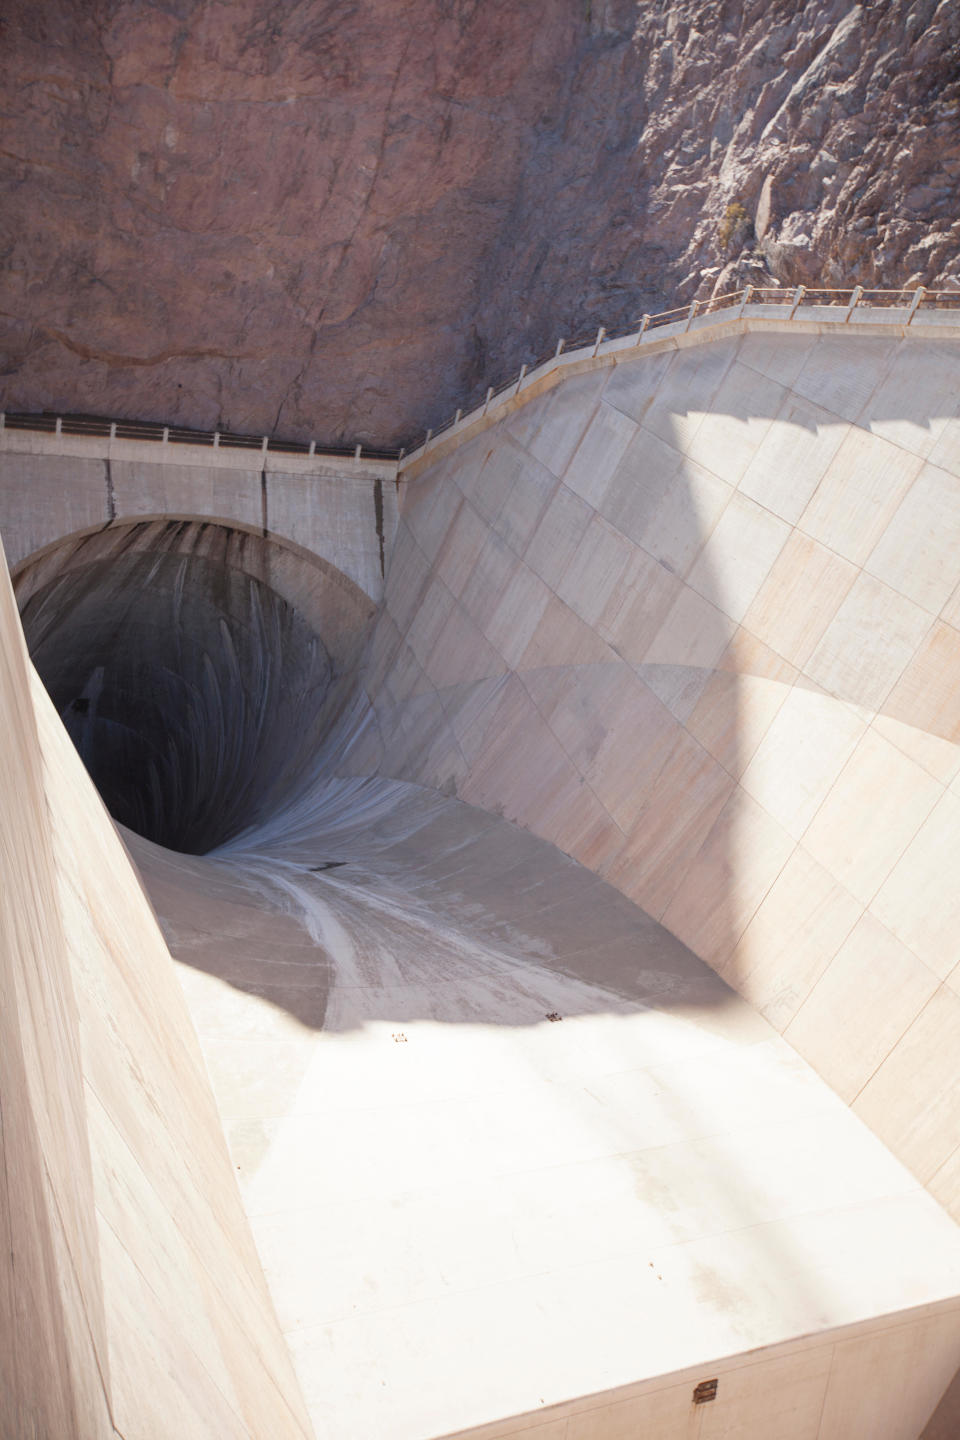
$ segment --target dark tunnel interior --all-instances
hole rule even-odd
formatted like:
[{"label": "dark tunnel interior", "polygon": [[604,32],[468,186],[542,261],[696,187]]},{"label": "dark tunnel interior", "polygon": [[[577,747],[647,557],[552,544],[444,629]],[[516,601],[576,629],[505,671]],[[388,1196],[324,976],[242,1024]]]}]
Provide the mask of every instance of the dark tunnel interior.
[{"label": "dark tunnel interior", "polygon": [[128,548],[64,569],[37,588],[22,605],[22,619],[33,661],[111,815],[122,824],[168,849],[204,855],[260,820],[290,789],[315,749],[336,665],[321,639],[290,603],[255,574],[228,562],[237,546],[198,544],[214,527],[184,523],[164,528],[161,548]]}]

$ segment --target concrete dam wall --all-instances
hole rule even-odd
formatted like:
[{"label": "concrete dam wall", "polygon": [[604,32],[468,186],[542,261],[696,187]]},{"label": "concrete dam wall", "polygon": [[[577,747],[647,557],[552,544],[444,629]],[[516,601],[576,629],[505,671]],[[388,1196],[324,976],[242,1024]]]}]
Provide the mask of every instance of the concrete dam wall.
[{"label": "concrete dam wall", "polygon": [[586,371],[457,449],[410,484],[364,686],[371,708],[362,732],[351,732],[348,767],[446,789],[531,829],[601,875],[679,937],[767,1017],[957,1215],[960,1082],[951,1058],[960,1039],[960,889],[955,859],[960,838],[960,366],[955,341],[760,331]]},{"label": "concrete dam wall", "polygon": [[[51,949],[81,1017],[64,1060],[30,1062],[5,1085],[37,1108],[62,1091],[71,1107],[58,1132],[33,1123],[31,1184],[69,1136],[72,1203],[93,1350],[78,1345],[72,1298],[48,1303],[36,1345],[97,1395],[97,1430],[77,1403],[53,1434],[216,1435],[570,1440],[778,1435],[798,1440],[942,1440],[956,1420],[943,1396],[960,1360],[957,840],[960,836],[960,348],[953,328],[731,324],[705,334],[581,358],[400,471],[302,472],[264,522],[261,476],[203,456],[91,455],[8,436],[0,453],[0,519],[30,650],[63,723],[28,673],[8,608],[5,695],[16,708],[35,808],[5,800],[8,854],[37,829],[48,890],[17,881],[17,903],[55,918],[56,937],[5,948],[7,973],[42,976]],[[118,1064],[110,1083],[159,1209],[128,1205],[94,1099],[94,1075],[125,1047],[156,1057],[156,1072]],[[199,1258],[246,1297],[231,1319],[189,1287]],[[193,1177],[188,1205],[175,1169],[135,1137],[149,1116]],[[41,1401],[18,1367],[7,1408],[25,1435]],[[119,820],[167,944],[67,734]],[[129,966],[140,1009],[124,1010],[100,977]],[[11,1035],[29,1034],[27,1001],[3,1014]],[[11,1208],[15,1255],[29,1227]],[[218,1158],[197,1173],[194,1146]]]}]

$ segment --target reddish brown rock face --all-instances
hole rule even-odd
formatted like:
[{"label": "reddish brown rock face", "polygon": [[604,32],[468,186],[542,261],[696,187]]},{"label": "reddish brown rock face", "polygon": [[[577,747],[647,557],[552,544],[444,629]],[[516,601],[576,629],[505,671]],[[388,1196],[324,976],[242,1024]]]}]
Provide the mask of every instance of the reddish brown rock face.
[{"label": "reddish brown rock face", "polygon": [[[321,440],[404,441],[566,335],[617,323],[744,278],[842,284],[960,283],[955,197],[960,171],[960,13],[951,0],[852,6],[844,0],[640,3],[635,0],[354,0],[164,0],[7,0],[0,44],[4,64],[2,394],[6,408],[58,408]],[[719,221],[736,200],[752,220],[723,245]]]}]

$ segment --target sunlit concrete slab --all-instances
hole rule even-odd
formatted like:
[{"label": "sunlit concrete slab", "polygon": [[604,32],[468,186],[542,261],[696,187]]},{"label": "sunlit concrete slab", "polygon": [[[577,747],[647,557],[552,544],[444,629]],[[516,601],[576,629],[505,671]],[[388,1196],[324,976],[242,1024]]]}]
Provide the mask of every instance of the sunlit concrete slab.
[{"label": "sunlit concrete slab", "polygon": [[[960,648],[959,508],[960,354],[955,326],[911,330],[816,322],[773,329],[753,323],[661,341],[647,353],[624,347],[549,391],[516,399],[508,416],[414,461],[402,509],[397,548],[364,688],[370,711],[338,762],[354,775],[386,775],[455,793],[552,841],[645,909],[728,981],[829,1079],[956,1217],[960,1212],[955,1155],[960,1124],[957,910],[956,818],[960,725],[953,701]],[[421,574],[419,611],[446,604],[446,626],[466,615],[506,667],[494,680],[487,656],[471,677],[463,648],[452,657],[409,612],[403,575]],[[855,1024],[847,1016],[854,933],[870,936]],[[493,619],[514,594],[531,629]],[[548,494],[523,456],[555,475]],[[554,454],[541,437],[554,428],[566,438]]]},{"label": "sunlit concrete slab", "polygon": [[[790,1412],[794,1435],[884,1434],[849,1428],[843,1346],[890,1323],[921,1324],[938,1359],[914,1405],[929,1412],[949,1378],[960,1329],[960,1232],[910,1174],[767,1022],[661,927],[572,860],[504,821],[410,786],[370,781],[335,784],[212,859],[188,859],[130,840],[179,965],[272,1293],[318,1435],[423,1440],[488,1426],[506,1436],[549,1416],[559,1435],[633,1433],[603,1428],[619,1415],[638,1425],[654,1402],[689,1417],[694,1387],[724,1363],[715,1415],[735,1415],[741,1393],[771,1425],[783,1396],[756,1365],[756,1351],[803,1375]],[[821,1432],[812,1427],[827,1399],[845,1419]]]}]

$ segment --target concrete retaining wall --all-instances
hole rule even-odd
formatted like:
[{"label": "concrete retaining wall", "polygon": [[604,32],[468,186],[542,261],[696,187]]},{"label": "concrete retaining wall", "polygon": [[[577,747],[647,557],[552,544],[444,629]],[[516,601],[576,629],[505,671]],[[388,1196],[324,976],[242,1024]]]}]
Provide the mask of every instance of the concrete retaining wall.
[{"label": "concrete retaining wall", "polygon": [[0,1107],[2,1114],[0,1309],[0,1431],[6,1440],[86,1440],[120,1434],[124,1440],[306,1438],[312,1434],[261,1273],[197,1041],[165,944],[121,842],[41,686],[31,674],[5,569],[0,564],[0,838],[4,902],[0,941]]},{"label": "concrete retaining wall", "polygon": [[585,370],[458,446],[409,485],[365,683],[371,715],[343,765],[434,785],[516,820],[594,869],[661,921],[759,1008],[955,1215],[960,1213],[960,952],[960,708],[960,347],[954,330],[925,337],[807,325],[801,333],[746,332]]}]

